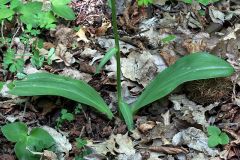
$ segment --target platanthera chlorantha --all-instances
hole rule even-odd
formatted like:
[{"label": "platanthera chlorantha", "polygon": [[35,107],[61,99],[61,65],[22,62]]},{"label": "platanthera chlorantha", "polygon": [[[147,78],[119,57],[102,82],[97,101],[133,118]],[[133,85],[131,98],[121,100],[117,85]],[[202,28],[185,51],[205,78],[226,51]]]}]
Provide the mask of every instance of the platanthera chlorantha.
[{"label": "platanthera chlorantha", "polygon": [[[111,0],[112,20],[113,29],[115,41],[115,47],[108,52],[101,62],[98,72],[112,55],[116,55],[117,65],[117,82],[118,104],[119,110],[128,127],[129,130],[133,129],[133,117],[137,112],[138,110],[151,103],[167,95],[177,87],[184,82],[202,79],[206,79],[220,77],[226,77],[232,75],[234,71],[233,67],[225,61],[211,54],[205,52],[193,53],[181,58],[174,64],[157,75],[133,104],[128,104],[123,101],[121,93],[121,81],[120,56],[119,35],[117,31],[116,6],[115,0]],[[77,102],[85,104],[94,108],[100,112],[106,115],[109,119],[113,118],[113,114],[99,94],[89,85],[82,81],[72,79],[68,77],[65,77],[48,73],[37,73],[35,74],[29,75],[23,80],[17,81],[19,80],[13,81],[9,88],[9,93],[14,95],[21,96],[51,95],[66,97]]]}]

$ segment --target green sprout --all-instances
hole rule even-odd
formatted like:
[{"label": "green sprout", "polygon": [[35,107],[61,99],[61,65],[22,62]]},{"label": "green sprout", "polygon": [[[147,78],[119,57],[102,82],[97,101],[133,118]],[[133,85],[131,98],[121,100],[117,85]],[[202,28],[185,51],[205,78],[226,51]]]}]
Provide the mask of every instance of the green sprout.
[{"label": "green sprout", "polygon": [[208,141],[208,146],[211,147],[215,147],[220,144],[223,145],[227,144],[229,143],[229,139],[228,135],[224,132],[221,131],[218,127],[214,126],[210,126],[207,128],[208,136],[209,134]]}]

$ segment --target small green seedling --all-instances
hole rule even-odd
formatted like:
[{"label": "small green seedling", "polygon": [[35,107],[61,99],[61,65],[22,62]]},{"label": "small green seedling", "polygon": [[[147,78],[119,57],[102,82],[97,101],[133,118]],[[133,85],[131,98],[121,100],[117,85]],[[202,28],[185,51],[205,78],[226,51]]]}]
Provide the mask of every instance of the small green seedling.
[{"label": "small green seedling", "polygon": [[5,69],[9,69],[9,71],[13,73],[18,72],[22,72],[23,70],[24,64],[24,60],[22,56],[23,55],[16,55],[14,51],[10,49],[9,48],[5,54],[4,53],[3,64],[3,68]]},{"label": "small green seedling", "polygon": [[221,0],[181,0],[186,3],[190,4],[194,3],[192,2],[195,1],[201,4],[206,6],[212,3],[214,3],[219,1]]},{"label": "small green seedling", "polygon": [[211,147],[215,147],[220,144],[220,145],[224,145],[229,143],[229,139],[228,135],[224,132],[221,132],[221,131],[218,127],[214,126],[210,126],[207,128],[208,136],[209,134],[208,141],[208,146]]},{"label": "small green seedling", "polygon": [[169,43],[175,40],[176,39],[176,35],[169,35],[160,40],[165,44]]},{"label": "small green seedling", "polygon": [[66,109],[62,109],[61,112],[60,118],[59,116],[56,121],[57,121],[57,128],[60,128],[63,122],[67,121],[70,122],[74,120],[74,115],[73,114],[68,112]]},{"label": "small green seedling", "polygon": [[84,160],[84,156],[86,156],[92,153],[91,149],[85,147],[86,143],[87,145],[87,140],[79,138],[76,138],[76,147],[79,149],[81,149],[81,153],[77,156],[76,155],[75,160]]},{"label": "small green seedling", "polygon": [[14,149],[16,155],[19,160],[38,160],[41,158],[40,155],[34,155],[33,152],[43,152],[43,150],[47,150],[54,151],[54,147],[55,143],[54,139],[49,135],[49,133],[44,130],[40,128],[32,128],[29,132],[29,130],[25,124],[21,122],[13,122],[15,123],[10,123],[5,125],[1,127],[1,130],[4,136],[10,141],[14,143],[16,143]]},{"label": "small green seedling", "polygon": [[153,0],[138,0],[138,5],[141,6],[147,6],[153,2]]},{"label": "small green seedling", "polygon": [[79,138],[76,138],[76,146],[78,149],[82,149],[87,143],[87,140]]}]

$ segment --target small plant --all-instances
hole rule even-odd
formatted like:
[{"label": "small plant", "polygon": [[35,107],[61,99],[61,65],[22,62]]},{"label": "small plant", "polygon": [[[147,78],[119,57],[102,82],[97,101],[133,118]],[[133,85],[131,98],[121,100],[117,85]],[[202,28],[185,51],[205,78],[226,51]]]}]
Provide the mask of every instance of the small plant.
[{"label": "small plant", "polygon": [[76,147],[79,149],[81,149],[81,153],[77,156],[76,155],[75,160],[84,160],[84,156],[88,155],[92,153],[91,149],[85,147],[86,143],[87,145],[87,140],[79,138],[76,138]]},{"label": "small plant", "polygon": [[[130,131],[134,128],[133,117],[140,109],[161,98],[162,98],[170,93],[178,86],[186,82],[196,80],[231,76],[234,72],[233,67],[227,62],[213,55],[206,52],[193,53],[181,58],[175,63],[157,75],[144,90],[134,103],[130,105],[123,101],[121,90],[121,70],[120,53],[119,36],[117,28],[116,5],[115,0],[111,0],[112,19],[112,23],[115,42],[115,47],[108,52],[101,62],[98,72],[112,55],[116,55],[117,65],[117,97],[119,110]],[[9,85],[9,93],[14,95],[23,96],[52,95],[61,96],[92,107],[104,114],[110,119],[113,119],[113,114],[105,102],[95,90],[85,82],[66,77],[61,76],[48,73],[37,73],[35,74],[29,75],[23,80],[18,81],[13,81],[11,85]]]},{"label": "small plant", "polygon": [[74,120],[74,115],[73,114],[68,112],[66,109],[62,109],[61,112],[60,118],[59,116],[56,121],[57,121],[57,128],[60,128],[63,122],[67,121],[70,122]]},{"label": "small plant", "polygon": [[82,149],[87,143],[87,140],[79,138],[76,138],[76,146],[78,149]]},{"label": "small plant", "polygon": [[208,136],[209,134],[208,141],[208,146],[211,147],[215,147],[220,144],[223,145],[228,144],[229,142],[229,138],[227,134],[225,132],[221,132],[221,131],[218,127],[214,126],[210,126],[207,128]]},{"label": "small plant", "polygon": [[153,2],[153,0],[138,0],[138,5],[141,6],[147,6]]},{"label": "small plant", "polygon": [[220,1],[221,0],[182,0],[183,2],[191,4],[194,2],[192,1],[195,1],[203,5],[205,5],[205,6],[210,4],[213,3]]},{"label": "small plant", "polygon": [[17,72],[21,72],[23,71],[24,63],[23,55],[16,55],[14,51],[10,49],[9,48],[5,54],[4,53],[3,64],[3,68],[5,69],[9,69],[9,71],[13,73]]},{"label": "small plant", "polygon": [[54,15],[56,15],[63,18],[67,20],[73,20],[75,19],[75,15],[73,11],[68,5],[71,1],[72,0],[52,0],[45,2],[28,2],[24,3],[20,0],[2,0],[4,1],[0,1],[0,8],[1,12],[0,17],[0,21],[2,20],[6,20],[11,21],[15,15],[19,15],[19,17],[22,23],[26,24],[28,26],[35,28],[39,27],[40,28],[48,29],[52,29],[56,27],[56,24],[57,20]]},{"label": "small plant", "polygon": [[44,130],[40,128],[34,128],[29,131],[29,130],[25,124],[21,122],[15,122],[13,123],[7,124],[1,127],[1,130],[4,136],[10,141],[14,143],[16,143],[14,149],[16,155],[19,160],[38,160],[41,158],[40,155],[34,155],[33,152],[42,152],[44,149],[54,151],[54,147],[55,143],[54,139],[49,135],[49,133]]},{"label": "small plant", "polygon": [[162,39],[161,38],[162,43],[166,44],[172,42],[170,41],[174,41],[176,38],[176,36],[174,35],[169,35],[167,36]]}]

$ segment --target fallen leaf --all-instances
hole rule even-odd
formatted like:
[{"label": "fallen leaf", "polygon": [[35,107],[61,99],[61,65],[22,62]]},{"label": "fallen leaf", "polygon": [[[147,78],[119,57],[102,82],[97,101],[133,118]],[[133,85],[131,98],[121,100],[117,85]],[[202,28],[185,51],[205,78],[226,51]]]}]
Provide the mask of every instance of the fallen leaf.
[{"label": "fallen leaf", "polygon": [[82,26],[76,34],[78,36],[77,41],[82,41],[86,43],[89,43],[90,42],[86,36],[85,32],[86,33],[84,26],[83,28]]},{"label": "fallen leaf", "polygon": [[174,136],[172,140],[172,144],[176,146],[183,145],[187,145],[188,147],[193,149],[204,153],[213,157],[218,155],[219,154],[218,150],[214,149],[208,147],[208,138],[206,134],[202,131],[193,127],[189,127],[189,128],[184,130],[180,132],[175,135]]}]

